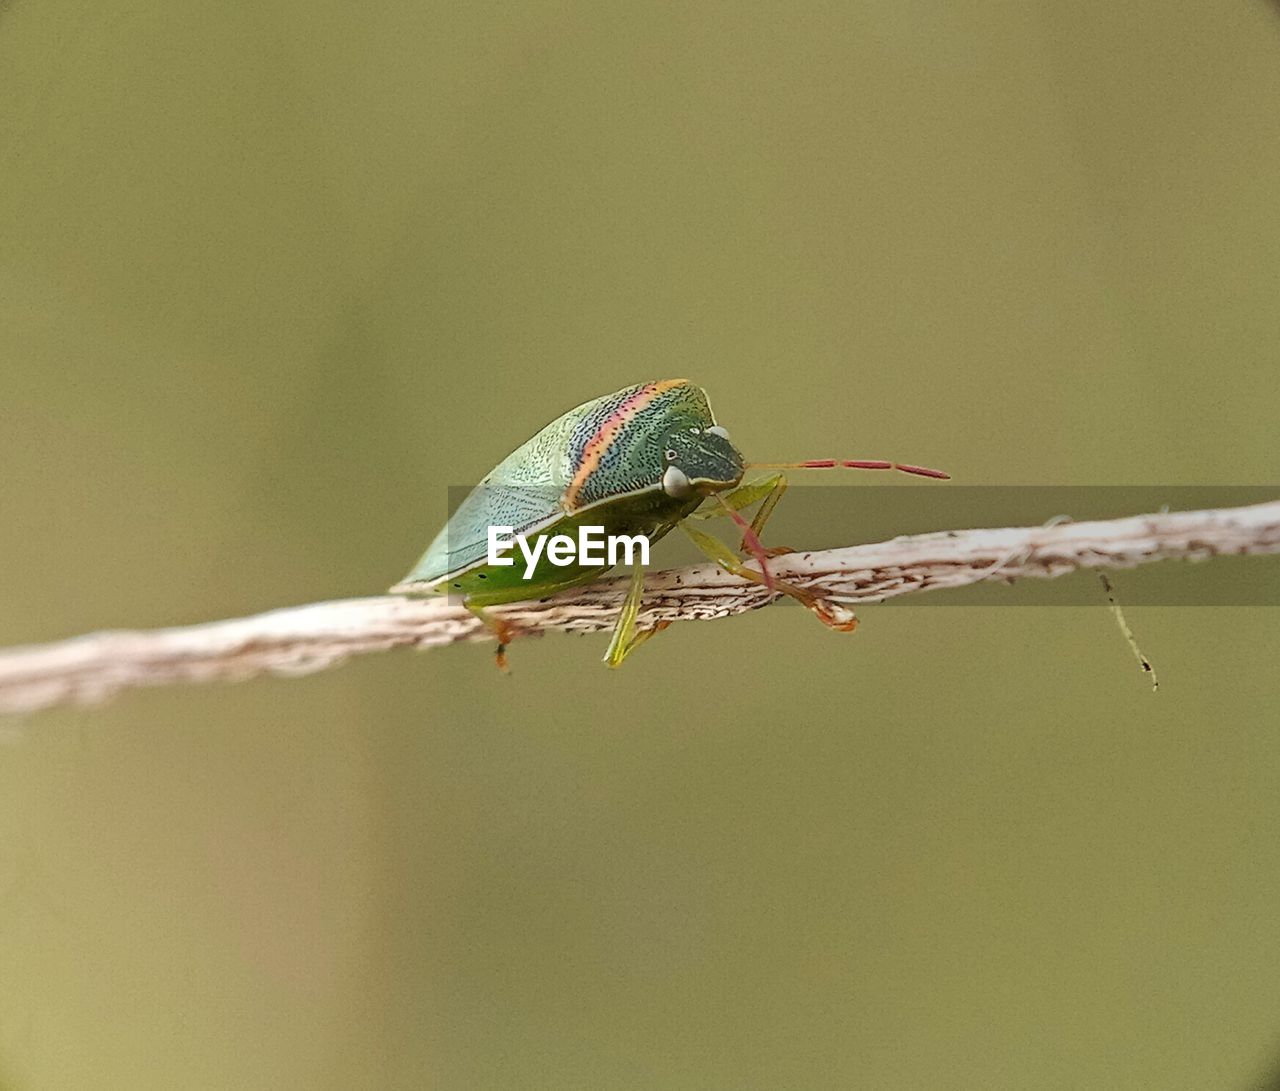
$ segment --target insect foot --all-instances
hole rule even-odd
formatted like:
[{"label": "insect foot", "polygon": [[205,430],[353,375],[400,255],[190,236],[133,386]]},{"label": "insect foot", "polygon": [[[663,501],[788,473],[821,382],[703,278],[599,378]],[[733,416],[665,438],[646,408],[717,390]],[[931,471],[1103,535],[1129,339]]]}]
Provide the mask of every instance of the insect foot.
[{"label": "insect foot", "polygon": [[842,632],[852,632],[858,627],[858,619],[852,610],[845,606],[827,599],[821,599],[815,598],[810,607],[813,612],[823,624],[834,630]]},{"label": "insect foot", "polygon": [[504,673],[509,673],[509,665],[506,648],[520,635],[541,635],[524,629],[509,620],[495,614],[471,602],[464,600],[463,604],[494,636],[498,641],[495,656],[495,666]]}]

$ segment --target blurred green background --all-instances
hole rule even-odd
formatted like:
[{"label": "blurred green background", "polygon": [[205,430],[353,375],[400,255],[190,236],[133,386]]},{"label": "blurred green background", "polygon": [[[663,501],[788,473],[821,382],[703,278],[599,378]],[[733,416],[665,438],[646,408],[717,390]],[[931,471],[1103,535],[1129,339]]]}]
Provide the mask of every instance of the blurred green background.
[{"label": "blurred green background", "polygon": [[[159,0],[7,0],[0,26],[0,643],[40,641],[102,627],[169,625],[378,590],[404,575],[442,519],[447,485],[473,481],[535,429],[578,401],[642,380],[684,374],[705,386],[738,443],[752,456],[885,455],[945,466],[967,484],[1274,483],[1280,406],[1280,10],[1266,3],[656,4],[176,4]],[[102,709],[52,712],[0,724],[0,1085],[25,1088],[1189,1088],[1250,1086],[1280,1059],[1279,617],[1265,609],[1141,609],[1129,617],[1163,680],[1151,695],[1102,604],[1095,608],[870,608],[856,637],[828,633],[797,608],[672,629],[614,674],[599,666],[603,636],[520,642],[504,678],[483,646],[371,657],[317,677],[129,694]]]}]

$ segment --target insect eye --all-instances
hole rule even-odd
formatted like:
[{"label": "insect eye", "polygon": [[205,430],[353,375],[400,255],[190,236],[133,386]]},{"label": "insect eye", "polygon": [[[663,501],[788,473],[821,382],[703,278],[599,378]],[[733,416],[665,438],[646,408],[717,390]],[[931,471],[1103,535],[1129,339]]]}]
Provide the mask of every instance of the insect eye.
[{"label": "insect eye", "polygon": [[677,452],[673,449],[667,449],[664,454],[667,461],[674,461],[677,457]]}]

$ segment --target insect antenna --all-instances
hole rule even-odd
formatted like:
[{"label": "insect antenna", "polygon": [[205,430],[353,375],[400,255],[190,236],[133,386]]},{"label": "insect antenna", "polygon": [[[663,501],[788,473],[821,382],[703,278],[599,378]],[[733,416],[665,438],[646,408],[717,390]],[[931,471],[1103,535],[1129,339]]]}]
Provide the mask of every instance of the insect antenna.
[{"label": "insect antenna", "polygon": [[868,470],[892,470],[908,474],[949,481],[951,475],[943,471],[926,467],[883,460],[854,460],[818,459],[793,462],[752,462],[746,463],[747,468],[758,469],[818,469],[841,468]]}]

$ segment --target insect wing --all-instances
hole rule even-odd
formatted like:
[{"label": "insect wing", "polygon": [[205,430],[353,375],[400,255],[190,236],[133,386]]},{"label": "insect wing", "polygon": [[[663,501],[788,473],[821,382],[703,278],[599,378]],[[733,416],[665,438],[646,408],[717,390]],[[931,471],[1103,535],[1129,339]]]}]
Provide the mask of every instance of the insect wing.
[{"label": "insect wing", "polygon": [[490,527],[512,527],[514,534],[533,534],[563,517],[558,505],[560,490],[552,485],[490,483],[477,486],[462,502],[404,582],[436,582],[487,561]]}]

